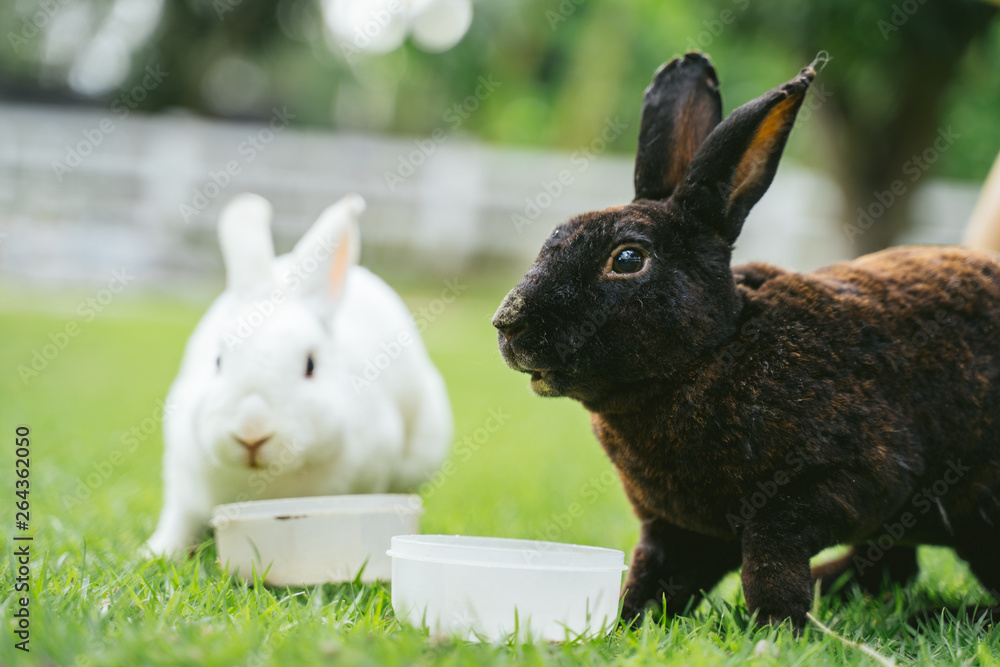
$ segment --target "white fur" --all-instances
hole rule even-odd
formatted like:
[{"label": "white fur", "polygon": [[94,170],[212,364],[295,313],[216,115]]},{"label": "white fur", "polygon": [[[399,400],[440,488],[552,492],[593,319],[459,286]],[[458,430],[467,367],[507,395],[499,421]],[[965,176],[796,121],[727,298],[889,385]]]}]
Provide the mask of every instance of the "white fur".
[{"label": "white fur", "polygon": [[[178,376],[169,393],[164,421],[164,506],[156,530],[145,546],[150,555],[176,555],[193,545],[204,531],[213,505],[246,500],[336,494],[412,491],[442,463],[452,436],[452,418],[444,382],[426,353],[417,328],[402,300],[383,280],[356,264],[359,253],[357,219],[364,209],[364,200],[353,194],[327,209],[291,253],[275,259],[269,229],[270,205],[259,196],[244,194],[230,202],[220,219],[220,239],[227,271],[227,288],[210,307],[189,340]],[[255,451],[256,468],[250,466],[250,451],[234,437],[252,443],[269,434],[270,438]],[[309,353],[316,363],[313,378],[304,377]]]}]

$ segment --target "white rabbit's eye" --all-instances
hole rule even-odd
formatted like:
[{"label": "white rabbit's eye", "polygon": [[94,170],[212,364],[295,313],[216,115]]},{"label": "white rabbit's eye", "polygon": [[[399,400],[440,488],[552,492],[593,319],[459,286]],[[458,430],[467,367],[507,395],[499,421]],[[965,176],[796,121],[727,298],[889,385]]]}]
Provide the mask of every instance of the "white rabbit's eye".
[{"label": "white rabbit's eye", "polygon": [[218,355],[216,359],[216,367],[217,371],[221,371],[221,355]]},{"label": "white rabbit's eye", "polygon": [[640,248],[634,246],[618,247],[612,254],[606,268],[606,273],[610,276],[632,276],[643,272],[647,266],[647,254]]},{"label": "white rabbit's eye", "polygon": [[307,358],[305,377],[309,378],[313,377],[315,366],[312,354],[309,354]]}]

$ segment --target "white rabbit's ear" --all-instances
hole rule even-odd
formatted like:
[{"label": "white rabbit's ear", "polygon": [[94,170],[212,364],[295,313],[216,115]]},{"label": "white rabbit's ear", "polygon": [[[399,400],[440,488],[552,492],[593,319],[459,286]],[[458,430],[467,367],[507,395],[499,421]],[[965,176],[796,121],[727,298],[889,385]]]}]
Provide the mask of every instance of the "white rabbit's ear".
[{"label": "white rabbit's ear", "polygon": [[227,277],[227,289],[240,294],[270,282],[274,253],[273,241],[270,232],[271,204],[261,196],[250,193],[243,193],[231,200],[221,213],[219,224],[219,236]]},{"label": "white rabbit's ear", "polygon": [[309,298],[318,298],[335,303],[339,301],[349,269],[358,263],[360,255],[360,236],[358,220],[366,207],[365,200],[359,195],[351,193],[323,211],[317,221],[296,245],[292,253],[297,269],[296,273],[303,277],[299,293]]}]

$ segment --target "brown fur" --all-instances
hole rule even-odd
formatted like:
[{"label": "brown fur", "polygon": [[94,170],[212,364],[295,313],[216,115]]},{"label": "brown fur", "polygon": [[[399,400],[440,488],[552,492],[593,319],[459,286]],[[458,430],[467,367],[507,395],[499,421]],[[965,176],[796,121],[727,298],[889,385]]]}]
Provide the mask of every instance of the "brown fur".
[{"label": "brown fur", "polygon": [[[760,284],[740,284],[743,306],[736,330],[713,357],[701,359],[652,391],[647,387],[590,405],[595,433],[606,449],[647,532],[668,532],[671,540],[684,540],[687,531],[723,542],[738,540],[749,517],[767,521],[756,529],[761,537],[743,548],[745,594],[751,607],[781,619],[789,610],[756,604],[766,591],[798,584],[799,608],[792,616],[800,625],[811,591],[807,559],[823,548],[841,543],[864,545],[879,538],[907,510],[916,522],[895,545],[939,544],[956,547],[988,588],[1000,589],[995,563],[1000,553],[995,526],[1000,526],[1000,376],[1000,266],[995,256],[956,248],[906,248],[891,250],[809,274],[796,274],[761,265],[736,266],[734,273],[759,276]],[[686,586],[688,596],[712,587],[719,576],[741,564],[736,554]],[[879,552],[878,562],[863,568],[866,588],[878,587],[884,567],[896,562]],[[765,488],[778,489],[762,507],[740,513],[741,504]],[[640,564],[633,568],[625,589],[639,592],[651,576]],[[971,468],[939,497],[929,485],[959,476],[948,467]],[[749,545],[777,567],[754,569]],[[828,585],[845,570],[825,567],[815,573]],[[708,541],[687,555],[697,561],[719,545]],[[804,531],[790,546],[786,534],[793,526]],[[891,577],[912,577],[913,568],[897,568]],[[656,582],[677,575],[672,569],[657,573]],[[659,546],[639,544],[637,554]],[[680,595],[673,608],[688,601]],[[883,397],[900,399],[891,405]]]}]

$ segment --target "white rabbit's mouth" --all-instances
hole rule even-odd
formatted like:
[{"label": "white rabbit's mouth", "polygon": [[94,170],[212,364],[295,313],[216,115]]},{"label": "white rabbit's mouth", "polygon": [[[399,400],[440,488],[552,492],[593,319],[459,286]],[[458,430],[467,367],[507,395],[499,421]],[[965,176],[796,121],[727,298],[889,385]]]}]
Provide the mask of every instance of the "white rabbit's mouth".
[{"label": "white rabbit's mouth", "polygon": [[258,437],[242,438],[234,434],[233,439],[246,450],[246,466],[253,469],[263,468],[260,455],[261,450],[273,437],[273,433],[262,437]]},{"label": "white rabbit's mouth", "polygon": [[258,469],[262,467],[261,463],[259,459],[257,450],[251,450],[247,452],[247,467],[254,469]]},{"label": "white rabbit's mouth", "polygon": [[[281,437],[275,433],[266,437],[252,438],[241,438],[229,433],[220,437],[215,448],[220,461],[228,468],[255,471],[267,469],[274,466],[282,457],[284,447]],[[290,458],[286,455],[284,464]]]},{"label": "white rabbit's mouth", "polygon": [[256,447],[248,448],[237,443],[231,443],[227,444],[226,464],[231,468],[244,470],[253,472],[264,471],[272,475],[280,476],[298,470],[304,463],[304,449],[299,446],[288,444],[277,435],[270,438],[264,443]]}]

